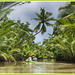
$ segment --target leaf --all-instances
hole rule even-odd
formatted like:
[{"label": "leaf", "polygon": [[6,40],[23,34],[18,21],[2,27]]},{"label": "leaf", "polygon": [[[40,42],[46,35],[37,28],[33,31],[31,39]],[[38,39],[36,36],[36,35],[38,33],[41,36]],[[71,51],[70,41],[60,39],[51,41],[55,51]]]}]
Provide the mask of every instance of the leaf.
[{"label": "leaf", "polygon": [[43,19],[41,14],[37,13],[35,13],[40,20],[42,20]]},{"label": "leaf", "polygon": [[46,12],[45,17],[45,19],[49,18],[52,14],[53,13]]},{"label": "leaf", "polygon": [[9,55],[9,59],[14,62],[16,62],[15,58],[11,55]]},{"label": "leaf", "polygon": [[40,19],[38,18],[32,18],[33,20],[40,21]]},{"label": "leaf", "polygon": [[45,31],[46,33],[46,28],[44,24],[41,29],[42,30],[41,32],[43,35]]},{"label": "leaf", "polygon": [[8,59],[8,55],[6,53],[2,52],[0,55],[1,59],[3,57],[5,60],[6,62]]},{"label": "leaf", "polygon": [[42,7],[41,9],[41,13],[40,13],[42,16],[43,19],[45,15],[45,11]]},{"label": "leaf", "polygon": [[71,44],[71,48],[73,56],[74,58],[75,54],[75,39]]},{"label": "leaf", "polygon": [[46,22],[44,23],[48,26],[53,26],[53,24]]},{"label": "leaf", "polygon": [[20,49],[18,48],[14,48],[16,49],[12,49],[10,52],[10,54],[16,53],[20,53]]},{"label": "leaf", "polygon": [[41,22],[39,22],[39,23],[34,29],[34,31],[38,32],[36,31],[39,30],[41,25]]},{"label": "leaf", "polygon": [[51,18],[46,19],[46,21],[55,20],[52,16]]}]

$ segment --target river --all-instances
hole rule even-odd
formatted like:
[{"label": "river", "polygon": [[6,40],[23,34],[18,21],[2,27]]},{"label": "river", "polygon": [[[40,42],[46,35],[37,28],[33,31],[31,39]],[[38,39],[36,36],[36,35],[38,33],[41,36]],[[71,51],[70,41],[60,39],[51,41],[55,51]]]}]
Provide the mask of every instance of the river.
[{"label": "river", "polygon": [[73,63],[57,62],[56,62],[52,59],[40,59],[40,61],[39,59],[37,63],[22,63],[22,61],[18,61],[17,63],[11,62],[13,63],[1,62],[0,63],[0,73],[75,73],[75,64]]}]

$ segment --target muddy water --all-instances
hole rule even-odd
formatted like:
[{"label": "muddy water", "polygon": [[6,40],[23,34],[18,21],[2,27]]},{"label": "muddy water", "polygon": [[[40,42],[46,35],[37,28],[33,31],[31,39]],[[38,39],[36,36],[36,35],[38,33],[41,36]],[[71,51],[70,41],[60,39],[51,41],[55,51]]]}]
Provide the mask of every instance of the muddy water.
[{"label": "muddy water", "polygon": [[73,63],[68,63],[60,62],[56,62],[53,60],[49,59],[46,59],[42,60],[38,60],[38,63],[22,63],[21,61],[16,63],[10,63],[4,62],[0,62],[0,73],[75,73],[75,64]]}]

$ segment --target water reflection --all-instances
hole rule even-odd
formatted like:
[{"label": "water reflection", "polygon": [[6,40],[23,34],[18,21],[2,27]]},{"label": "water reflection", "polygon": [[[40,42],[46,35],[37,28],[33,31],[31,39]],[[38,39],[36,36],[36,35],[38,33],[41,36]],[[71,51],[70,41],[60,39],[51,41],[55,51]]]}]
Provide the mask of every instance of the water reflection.
[{"label": "water reflection", "polygon": [[45,59],[43,60],[38,60],[38,63],[24,63],[24,65],[21,61],[16,63],[10,63],[4,62],[0,62],[0,73],[75,73],[75,64],[71,63],[67,63],[57,62],[53,62],[56,60],[49,60]]}]

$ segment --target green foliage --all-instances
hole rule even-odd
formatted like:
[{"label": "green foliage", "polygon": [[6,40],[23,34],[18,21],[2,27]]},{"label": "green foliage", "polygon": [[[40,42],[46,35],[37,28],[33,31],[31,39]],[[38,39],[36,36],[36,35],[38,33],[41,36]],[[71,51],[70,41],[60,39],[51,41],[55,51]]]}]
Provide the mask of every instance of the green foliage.
[{"label": "green foliage", "polygon": [[[51,38],[52,39],[44,40],[43,44],[45,45],[47,51],[48,50],[51,52],[53,52],[53,58],[57,59],[55,60],[66,61],[75,62],[75,10],[74,10],[70,12],[71,11],[66,11],[67,10],[71,10],[71,8],[69,8],[69,5],[72,7],[75,7],[75,2],[72,2],[67,6],[63,8],[60,8],[60,10],[63,9],[62,11],[64,11],[64,10],[69,13],[69,14],[64,15],[65,14],[64,12],[63,15],[62,15],[60,15],[64,18],[57,19],[55,23],[55,26],[53,26],[53,34]],[[66,16],[64,17],[62,16]]]},{"label": "green foliage", "polygon": [[56,26],[53,27],[53,35],[58,35],[63,33],[63,35],[67,33],[68,31],[68,34],[72,35],[73,34],[74,36],[74,32],[75,28],[74,30],[75,26],[74,28],[75,22],[75,18],[74,20],[75,16],[75,12],[72,13],[68,15],[63,18],[56,20],[56,24],[55,22]]},{"label": "green foliage", "polygon": [[[59,35],[56,39],[56,37],[52,40],[56,43],[55,46],[58,50],[62,50],[60,52],[62,53],[60,54],[64,59],[68,60],[69,57],[70,59],[70,60],[75,57],[75,53],[74,55],[75,51],[74,46],[74,41],[75,41],[74,37],[70,36],[73,38],[68,37],[62,38],[63,37],[59,38]],[[66,53],[65,54],[65,52],[66,52]]]},{"label": "green foliage", "polygon": [[[31,25],[27,22],[26,24],[22,23],[18,20],[19,21],[15,22],[12,20],[5,18],[1,23],[0,32],[1,30],[0,37],[1,37],[0,40],[0,51],[4,52],[3,53],[2,55],[1,53],[1,57],[5,59],[7,62],[10,58],[11,61],[15,61],[15,58],[17,60],[21,60],[27,56],[24,55],[26,54],[23,54],[22,50],[25,49],[25,43],[29,42],[28,43],[27,45],[30,46],[32,44],[32,40],[33,38],[28,41],[24,42],[24,43],[19,45],[17,49],[16,46],[17,48],[17,43],[18,43],[23,39],[27,38],[28,36],[33,35],[30,33],[34,31],[30,29],[29,30],[29,25]],[[30,51],[31,48],[27,47],[26,50],[28,48]],[[26,55],[28,55],[29,56],[31,51],[27,54]],[[7,54],[8,58],[6,56]]]},{"label": "green foliage", "polygon": [[60,12],[58,16],[59,18],[64,17],[74,12],[75,10],[75,2],[70,2],[65,5],[67,6],[61,7],[59,9]]},{"label": "green foliage", "polygon": [[12,55],[2,52],[1,52],[0,56],[0,60],[7,61],[11,61],[15,62],[16,61]]},{"label": "green foliage", "polygon": [[[0,15],[1,19],[0,24],[0,61],[13,61],[15,62],[17,60],[24,60],[30,56],[32,56],[32,54],[38,58],[54,58],[58,60],[72,61],[75,62],[74,59],[75,61],[75,11],[74,11],[68,15],[62,18],[56,20],[52,17],[50,17],[52,14],[53,13],[45,12],[45,9],[41,8],[40,11],[40,13],[34,13],[36,14],[38,18],[33,18],[34,20],[39,21],[38,25],[34,28],[34,31],[38,32],[34,35],[32,34],[33,32],[33,30],[29,28],[30,23],[28,22],[27,21],[25,25],[23,22],[22,24],[20,20],[16,20],[18,21],[16,22],[7,18],[6,15],[9,13],[7,12],[10,8],[9,6],[8,9],[2,9],[5,7],[2,7],[0,13],[2,14],[3,11],[3,15],[4,16]],[[46,31],[46,26],[53,26],[53,35],[48,34],[50,35],[49,39],[44,39],[43,43],[42,45],[38,45],[41,43],[33,43],[33,41],[35,38],[34,36],[38,34],[40,31],[43,35]],[[68,6],[64,7],[66,9],[70,9],[67,7],[75,5],[71,2]],[[56,21],[55,25],[51,24],[50,25],[50,21]],[[64,8],[60,8],[60,10],[62,9]],[[39,32],[36,31],[40,30],[39,31]]]}]

